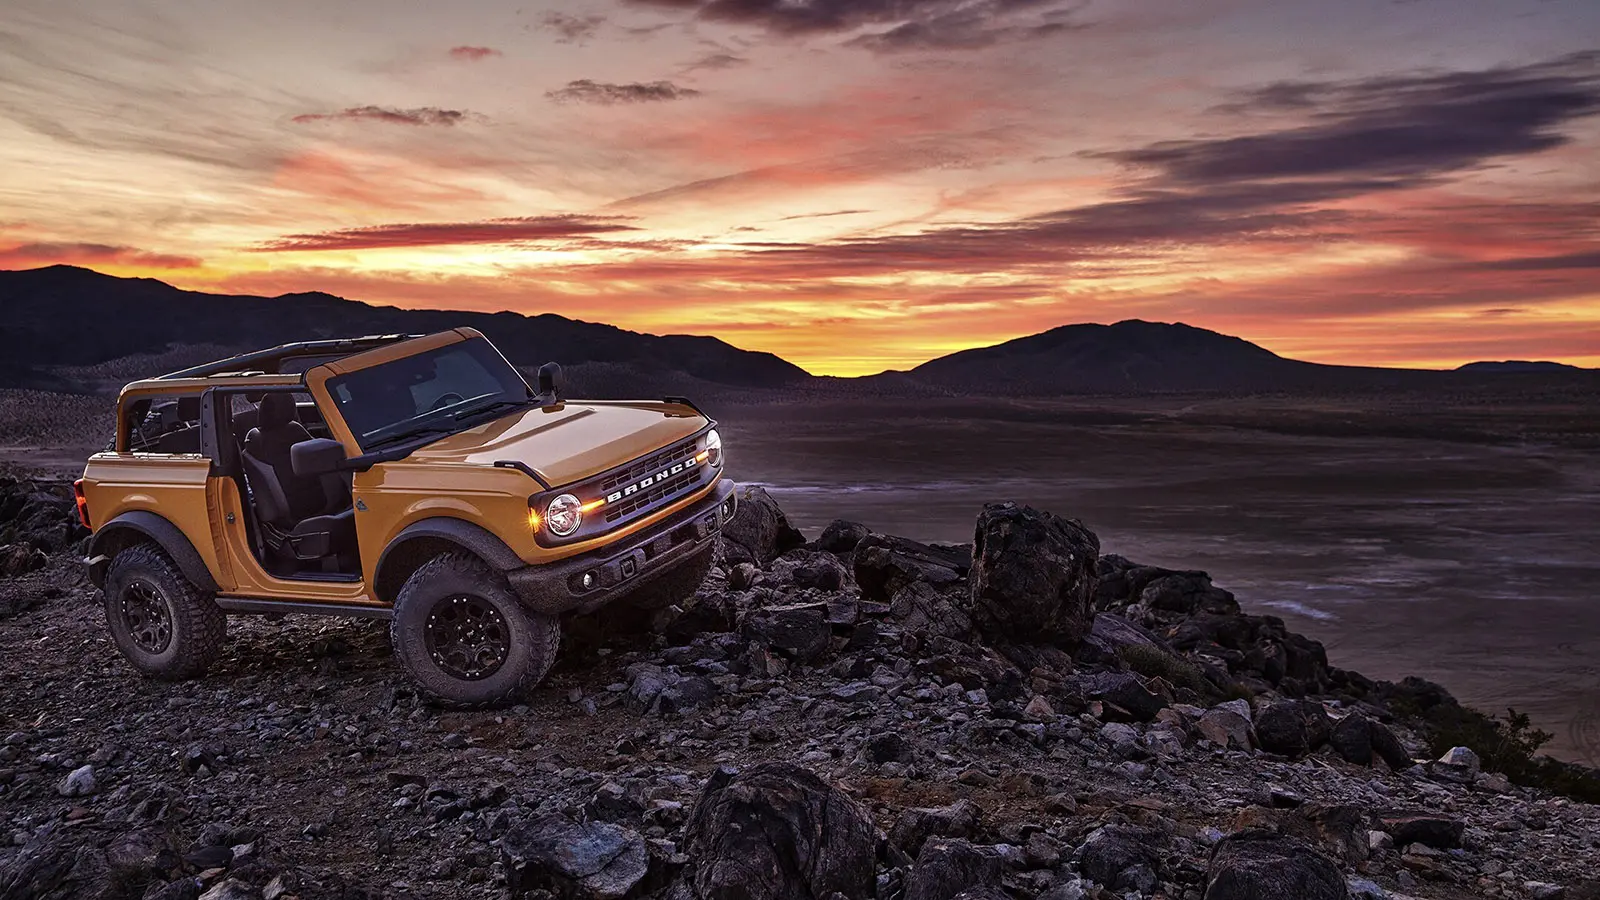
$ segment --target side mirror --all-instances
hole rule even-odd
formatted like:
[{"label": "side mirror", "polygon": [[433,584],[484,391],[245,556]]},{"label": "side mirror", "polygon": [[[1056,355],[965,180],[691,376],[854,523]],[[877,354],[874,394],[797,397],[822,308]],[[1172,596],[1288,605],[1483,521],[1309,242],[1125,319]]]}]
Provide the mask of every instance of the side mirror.
[{"label": "side mirror", "polygon": [[291,467],[296,474],[302,476],[315,476],[336,472],[347,458],[343,445],[338,441],[330,439],[313,439],[295,443],[290,448]]},{"label": "side mirror", "polygon": [[548,405],[559,401],[562,392],[563,382],[561,367],[556,362],[549,362],[540,367],[537,374],[537,389],[541,399]]}]

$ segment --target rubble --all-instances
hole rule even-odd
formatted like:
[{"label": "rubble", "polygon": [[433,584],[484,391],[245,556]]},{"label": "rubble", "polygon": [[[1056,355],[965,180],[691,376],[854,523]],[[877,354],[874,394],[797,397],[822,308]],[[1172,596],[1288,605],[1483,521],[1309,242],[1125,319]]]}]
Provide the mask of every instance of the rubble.
[{"label": "rubble", "polygon": [[555,672],[520,706],[471,712],[423,703],[394,664],[381,622],[235,617],[218,670],[201,682],[143,681],[109,647],[97,598],[64,538],[77,520],[57,486],[8,484],[0,493],[0,536],[44,553],[45,566],[0,581],[0,632],[9,684],[0,697],[0,898],[125,900],[364,900],[377,897],[668,900],[877,898],[885,900],[1599,897],[1600,808],[1510,781],[1494,755],[1435,743],[1425,717],[1457,708],[1443,689],[1419,680],[1378,683],[1332,665],[1321,647],[1269,616],[1250,615],[1203,573],[1141,566],[1117,555],[1083,559],[1099,542],[1078,524],[1019,506],[988,507],[974,548],[923,544],[837,521],[814,543],[794,531],[765,491],[745,490],[729,553],[687,608],[661,610],[648,633],[609,632],[569,648]]}]

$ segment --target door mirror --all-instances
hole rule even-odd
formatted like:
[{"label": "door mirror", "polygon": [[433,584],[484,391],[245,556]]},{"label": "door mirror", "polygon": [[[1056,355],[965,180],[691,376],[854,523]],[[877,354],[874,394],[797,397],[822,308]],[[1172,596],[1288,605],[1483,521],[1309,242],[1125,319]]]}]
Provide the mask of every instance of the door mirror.
[{"label": "door mirror", "polygon": [[560,400],[563,387],[563,380],[561,368],[556,362],[549,362],[540,367],[537,374],[537,390],[544,405],[552,405]]},{"label": "door mirror", "polygon": [[344,448],[340,441],[329,439],[314,439],[295,443],[290,448],[291,465],[296,475],[305,476],[315,476],[332,473],[338,470],[347,457]]}]

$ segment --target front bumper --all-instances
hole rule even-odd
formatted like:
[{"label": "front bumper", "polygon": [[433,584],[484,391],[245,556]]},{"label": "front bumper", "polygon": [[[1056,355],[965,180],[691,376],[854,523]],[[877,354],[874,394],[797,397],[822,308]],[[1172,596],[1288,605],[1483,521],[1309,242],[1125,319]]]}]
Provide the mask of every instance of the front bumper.
[{"label": "front bumper", "polygon": [[717,480],[704,497],[651,527],[606,547],[548,564],[523,567],[506,572],[509,583],[527,608],[537,613],[549,615],[590,612],[638,590],[710,548],[735,509],[734,484],[726,478]]}]

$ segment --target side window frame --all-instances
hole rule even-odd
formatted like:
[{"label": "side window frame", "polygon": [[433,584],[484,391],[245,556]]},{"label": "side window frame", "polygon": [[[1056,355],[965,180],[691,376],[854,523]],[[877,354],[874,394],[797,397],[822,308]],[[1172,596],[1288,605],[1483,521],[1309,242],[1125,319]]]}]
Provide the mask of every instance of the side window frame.
[{"label": "side window frame", "polygon": [[[190,456],[203,455],[204,429],[203,394],[195,391],[174,391],[170,392],[142,392],[120,398],[118,405],[116,436],[114,446],[115,452],[141,456]],[[191,451],[177,451],[154,449],[148,445],[135,446],[135,433],[159,403],[170,402],[181,404],[187,397],[201,400],[202,411],[192,423],[200,429],[200,446]],[[136,420],[133,412],[142,406],[143,410]],[[161,438],[176,433],[175,430],[162,433]]]}]

